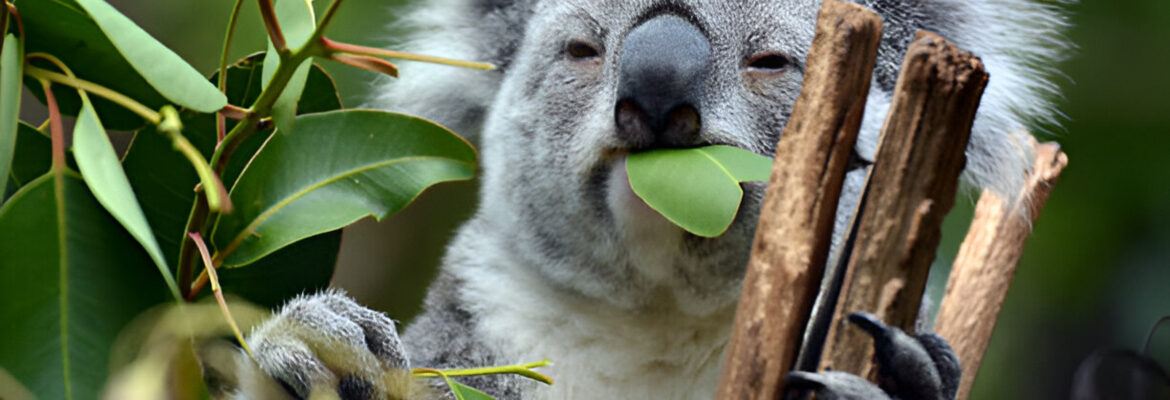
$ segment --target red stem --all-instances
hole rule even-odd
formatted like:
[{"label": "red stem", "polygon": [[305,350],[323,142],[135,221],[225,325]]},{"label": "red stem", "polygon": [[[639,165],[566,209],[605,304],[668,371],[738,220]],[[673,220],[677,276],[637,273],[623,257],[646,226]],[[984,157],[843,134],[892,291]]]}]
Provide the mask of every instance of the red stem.
[{"label": "red stem", "polygon": [[53,170],[62,170],[65,166],[65,151],[63,127],[63,121],[54,95],[51,89],[51,84],[47,81],[41,79],[41,84],[44,92],[49,114],[51,132],[52,160],[52,166]]},{"label": "red stem", "polygon": [[270,39],[274,47],[278,53],[283,53],[287,48],[286,43],[275,14],[272,0],[258,0],[259,9]]}]

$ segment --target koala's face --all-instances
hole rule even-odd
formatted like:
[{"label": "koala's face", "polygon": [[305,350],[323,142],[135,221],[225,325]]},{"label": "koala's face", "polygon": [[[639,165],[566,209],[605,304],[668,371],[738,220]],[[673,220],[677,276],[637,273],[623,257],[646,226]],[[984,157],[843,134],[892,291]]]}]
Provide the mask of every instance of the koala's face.
[{"label": "koala's face", "polygon": [[544,2],[537,5],[515,59],[511,60],[487,120],[483,140],[485,171],[483,217],[508,231],[518,253],[539,267],[538,273],[565,288],[628,307],[668,304],[690,313],[703,314],[728,308],[734,303],[748,256],[764,185],[747,183],[739,216],[727,234],[712,240],[694,236],[668,223],[632,194],[623,167],[627,153],[661,148],[727,144],[771,156],[800,89],[805,52],[812,39],[819,1],[615,1]]}]

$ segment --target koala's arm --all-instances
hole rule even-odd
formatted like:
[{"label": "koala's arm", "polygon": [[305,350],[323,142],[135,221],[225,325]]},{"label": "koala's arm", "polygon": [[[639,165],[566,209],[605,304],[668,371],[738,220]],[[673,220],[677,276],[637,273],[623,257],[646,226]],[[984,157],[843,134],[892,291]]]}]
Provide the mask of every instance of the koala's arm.
[{"label": "koala's arm", "polygon": [[856,375],[837,371],[814,373],[798,371],[790,373],[788,377],[788,390],[815,393],[818,399],[837,400],[890,399],[913,400],[950,400],[955,398],[961,376],[961,369],[957,358],[944,339],[931,333],[924,333],[911,336],[897,328],[887,326],[871,315],[859,313],[850,314],[849,320],[874,338],[875,357],[878,365],[878,379],[881,385],[875,385]]}]

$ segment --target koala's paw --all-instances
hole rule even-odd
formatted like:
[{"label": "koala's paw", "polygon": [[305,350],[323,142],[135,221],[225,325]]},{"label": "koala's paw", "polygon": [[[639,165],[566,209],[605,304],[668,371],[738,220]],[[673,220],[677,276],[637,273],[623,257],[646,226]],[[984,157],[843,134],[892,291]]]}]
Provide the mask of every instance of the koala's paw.
[{"label": "koala's paw", "polygon": [[789,390],[815,393],[818,399],[836,400],[889,399],[916,400],[950,400],[955,398],[961,374],[957,357],[944,339],[931,333],[908,335],[899,329],[887,326],[870,314],[854,313],[849,316],[849,321],[858,326],[874,338],[875,357],[877,361],[880,387],[852,374],[836,371],[813,373],[798,371],[790,373],[787,381]]},{"label": "koala's paw", "polygon": [[320,398],[362,399],[413,398],[407,355],[395,329],[395,323],[382,313],[363,307],[338,290],[330,290],[318,294],[299,297],[290,301],[272,318],[254,330],[246,339],[255,361],[240,352],[230,369],[219,368],[214,375],[222,382],[234,383],[219,390],[224,398],[279,398],[272,393],[284,392],[299,399]]}]

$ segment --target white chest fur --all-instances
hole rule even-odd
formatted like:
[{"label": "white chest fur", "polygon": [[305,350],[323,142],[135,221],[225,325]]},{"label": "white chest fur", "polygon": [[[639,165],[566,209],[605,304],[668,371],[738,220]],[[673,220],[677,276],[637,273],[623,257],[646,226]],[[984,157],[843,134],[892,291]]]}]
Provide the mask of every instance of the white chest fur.
[{"label": "white chest fur", "polygon": [[[540,369],[555,380],[554,386],[538,388],[535,393],[526,393],[527,399],[709,399],[713,397],[734,314],[733,307],[709,316],[699,317],[682,314],[672,307],[651,306],[637,311],[621,310],[608,305],[555,292],[536,278],[496,271],[477,271],[476,276],[485,278],[469,282],[465,300],[478,308],[480,338],[507,355],[502,363],[526,363],[550,358],[554,365]],[[491,290],[500,287],[506,280],[508,291]],[[673,299],[664,299],[663,304],[674,304]]]}]

